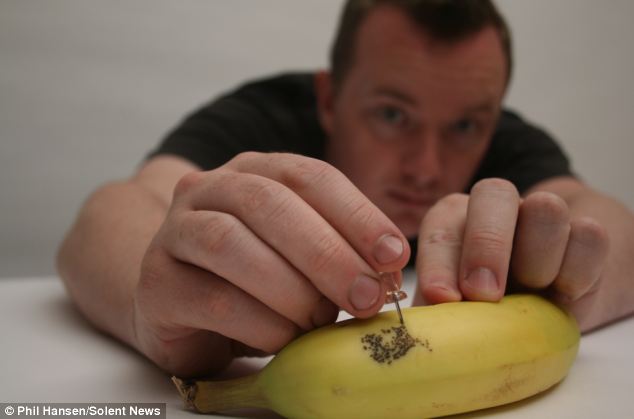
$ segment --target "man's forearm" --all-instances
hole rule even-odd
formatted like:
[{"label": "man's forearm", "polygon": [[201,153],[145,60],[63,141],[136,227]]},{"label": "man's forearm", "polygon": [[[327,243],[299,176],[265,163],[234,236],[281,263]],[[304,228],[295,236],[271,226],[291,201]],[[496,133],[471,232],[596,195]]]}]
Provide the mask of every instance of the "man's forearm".
[{"label": "man's forearm", "polygon": [[58,255],[58,268],[60,275],[73,299],[81,311],[99,328],[134,346],[133,308],[134,291],[139,277],[142,258],[153,236],[159,228],[167,209],[167,204],[137,183],[126,182],[106,185],[94,193],[84,205],[76,222],[61,245]]}]

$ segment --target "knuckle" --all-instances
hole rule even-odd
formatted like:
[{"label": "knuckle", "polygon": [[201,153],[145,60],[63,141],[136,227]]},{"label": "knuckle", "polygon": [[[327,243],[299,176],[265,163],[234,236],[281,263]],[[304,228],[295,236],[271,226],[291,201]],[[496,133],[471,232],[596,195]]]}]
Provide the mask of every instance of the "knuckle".
[{"label": "knuckle", "polygon": [[458,248],[462,247],[462,240],[461,236],[454,231],[449,229],[444,228],[441,228],[430,231],[428,235],[424,237],[422,243],[425,245],[429,245],[433,246],[438,245],[442,245],[443,247]]},{"label": "knuckle", "polygon": [[200,230],[199,234],[195,234],[201,242],[200,244],[207,254],[213,254],[227,252],[233,250],[235,231],[237,227],[237,219],[231,215],[217,212],[211,212],[202,226],[198,225],[195,228]]},{"label": "knuckle", "polygon": [[345,250],[340,240],[330,235],[325,235],[314,242],[314,252],[309,261],[307,262],[311,273],[318,274],[325,272],[332,266],[340,266],[340,258],[345,254]]},{"label": "knuckle", "polygon": [[284,188],[276,182],[267,179],[254,176],[245,176],[241,190],[241,209],[243,214],[248,214],[258,212],[269,212],[273,209],[277,209],[281,205],[287,202],[284,198],[281,203],[279,199],[283,196]]},{"label": "knuckle", "polygon": [[558,277],[554,284],[556,291],[561,295],[565,296],[568,300],[573,301],[577,300],[588,292],[593,286],[593,284],[599,282],[587,279],[585,280],[577,278],[573,279],[565,277]]},{"label": "knuckle", "polygon": [[305,190],[309,188],[314,188],[316,184],[323,186],[330,181],[337,172],[335,168],[328,163],[318,159],[302,156],[297,156],[293,155],[291,164],[285,165],[281,175],[282,182],[291,189],[298,191]]},{"label": "knuckle", "polygon": [[193,171],[186,174],[180,178],[175,187],[174,192],[175,198],[186,194],[193,189],[197,187],[200,183],[204,177],[204,172],[200,171]]},{"label": "knuckle", "polygon": [[244,164],[248,164],[248,163],[260,158],[264,155],[264,153],[253,151],[245,151],[238,154],[232,158],[228,165],[230,167],[234,165],[240,166]]},{"label": "knuckle", "polygon": [[523,209],[528,211],[532,216],[536,217],[543,222],[561,222],[567,220],[569,216],[568,206],[562,198],[552,193],[542,191],[533,193],[526,197],[526,198],[522,204]]},{"label": "knuckle", "polygon": [[471,192],[473,194],[484,194],[493,193],[506,195],[519,199],[519,194],[515,186],[509,181],[504,179],[498,178],[487,178],[479,181],[472,187]]},{"label": "knuckle", "polygon": [[376,215],[376,207],[365,199],[355,199],[350,200],[347,205],[348,210],[347,215],[349,222],[354,222],[354,224],[362,227],[361,231],[365,231],[369,230],[375,225],[379,226],[383,225],[378,223]]},{"label": "knuckle", "polygon": [[306,172],[309,176],[313,176],[318,177],[327,174],[331,173],[335,170],[333,166],[326,162],[322,160],[317,159],[303,156],[297,156],[296,155],[297,159],[295,164],[298,171],[302,172]]},{"label": "knuckle", "polygon": [[470,246],[476,249],[481,253],[488,254],[498,254],[505,251],[509,244],[501,232],[491,229],[477,229],[470,232],[468,239]]},{"label": "knuckle", "polygon": [[606,249],[609,245],[609,237],[607,231],[604,226],[594,219],[589,217],[580,217],[571,221],[571,227],[570,240],[584,247],[592,249]]}]

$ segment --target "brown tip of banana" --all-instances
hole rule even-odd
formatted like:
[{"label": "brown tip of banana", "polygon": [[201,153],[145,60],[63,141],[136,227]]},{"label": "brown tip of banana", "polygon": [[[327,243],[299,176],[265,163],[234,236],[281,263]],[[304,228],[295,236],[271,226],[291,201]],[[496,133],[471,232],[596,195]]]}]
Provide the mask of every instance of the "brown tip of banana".
[{"label": "brown tip of banana", "polygon": [[196,410],[194,403],[195,395],[196,397],[196,385],[173,376],[171,379],[180,394],[184,404],[185,409]]}]

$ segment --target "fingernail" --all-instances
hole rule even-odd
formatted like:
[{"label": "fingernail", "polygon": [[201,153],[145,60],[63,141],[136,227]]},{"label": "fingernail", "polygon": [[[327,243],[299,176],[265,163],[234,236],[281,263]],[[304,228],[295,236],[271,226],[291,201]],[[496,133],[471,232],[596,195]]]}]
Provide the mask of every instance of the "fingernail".
[{"label": "fingernail", "polygon": [[490,269],[481,267],[482,268],[477,268],[472,271],[471,272],[466,279],[466,281],[472,289],[476,290],[476,291],[485,295],[494,295],[498,293],[498,283],[494,274]]},{"label": "fingernail", "polygon": [[373,306],[377,301],[380,295],[381,289],[379,282],[375,279],[363,274],[361,274],[352,285],[349,292],[349,299],[354,308],[358,310],[364,310]]},{"label": "fingernail", "polygon": [[379,240],[374,250],[374,256],[376,261],[381,264],[387,264],[393,262],[399,258],[400,258],[403,253],[404,249],[403,243],[401,239],[394,235],[384,235]]},{"label": "fingernail", "polygon": [[435,284],[433,283],[428,283],[421,289],[422,293],[421,294],[426,302],[430,304],[435,304],[447,302],[459,301],[463,298],[459,291],[448,284],[442,283]]}]

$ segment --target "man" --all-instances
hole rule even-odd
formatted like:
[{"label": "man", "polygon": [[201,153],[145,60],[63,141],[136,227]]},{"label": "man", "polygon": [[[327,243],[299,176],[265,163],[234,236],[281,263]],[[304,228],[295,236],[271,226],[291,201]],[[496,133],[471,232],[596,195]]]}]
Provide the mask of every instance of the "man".
[{"label": "man", "polygon": [[634,308],[634,288],[631,283],[634,216],[620,204],[597,193],[572,176],[565,157],[552,140],[511,113],[500,111],[511,68],[510,40],[504,22],[490,2],[481,0],[350,0],[346,6],[333,51],[332,71],[309,75],[288,75],[249,84],[192,115],[172,134],[130,180],[103,186],[88,201],[59,251],[59,271],[78,307],[96,326],[125,341],[171,373],[188,376],[217,372],[235,356],[275,352],[302,332],[333,322],[340,308],[359,318],[373,316],[383,305],[388,284],[380,282],[378,272],[399,272],[409,261],[413,242],[418,282],[416,301],[431,303],[464,300],[498,301],[508,289],[536,289],[572,310],[585,331],[629,314]]}]

